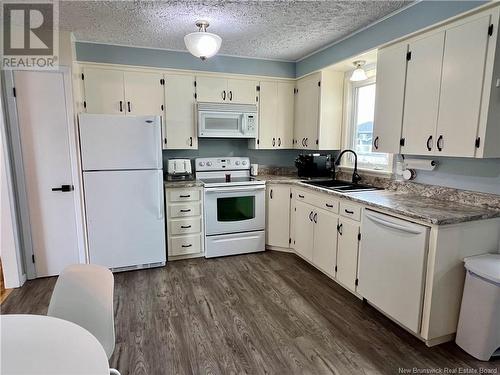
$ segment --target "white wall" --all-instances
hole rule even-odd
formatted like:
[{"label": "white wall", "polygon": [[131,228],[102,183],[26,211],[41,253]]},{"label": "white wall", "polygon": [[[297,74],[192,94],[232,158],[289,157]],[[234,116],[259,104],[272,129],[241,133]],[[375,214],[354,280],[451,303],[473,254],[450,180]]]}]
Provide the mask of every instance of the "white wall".
[{"label": "white wall", "polygon": [[11,182],[12,182],[10,171],[8,167],[8,152],[7,147],[5,115],[2,102],[0,99],[0,129],[1,133],[0,146],[0,254],[4,277],[4,283],[6,288],[12,288],[21,286],[25,279],[20,252],[19,239],[14,213],[15,211],[13,193]]}]

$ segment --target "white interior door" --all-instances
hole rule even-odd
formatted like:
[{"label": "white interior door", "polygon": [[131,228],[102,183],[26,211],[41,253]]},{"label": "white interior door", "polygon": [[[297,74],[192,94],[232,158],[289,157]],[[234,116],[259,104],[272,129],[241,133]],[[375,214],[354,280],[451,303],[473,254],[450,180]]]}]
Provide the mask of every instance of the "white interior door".
[{"label": "white interior door", "polygon": [[14,74],[18,120],[28,204],[29,216],[35,263],[36,277],[57,275],[67,265],[79,263],[79,242],[77,234],[76,195],[75,190],[63,191],[53,191],[52,188],[59,188],[63,185],[73,186],[76,182],[73,181],[70,148],[70,142],[64,76],[62,72],[45,72],[17,71]]},{"label": "white interior door", "polygon": [[410,43],[411,59],[408,61],[403,124],[403,136],[405,143],[402,149],[402,153],[409,154],[425,155],[434,153],[436,143],[434,138],[437,125],[442,63],[444,43],[444,31]]},{"label": "white interior door", "polygon": [[475,153],[475,142],[477,135],[482,94],[486,55],[489,37],[487,32],[490,22],[490,15],[483,17],[456,27],[446,31],[439,113],[437,135],[439,141],[437,145],[439,155],[473,157]]},{"label": "white interior door", "polygon": [[166,105],[165,112],[165,134],[164,147],[168,149],[198,149],[198,144],[195,116],[194,79],[194,75],[169,74],[165,74],[165,101]]}]

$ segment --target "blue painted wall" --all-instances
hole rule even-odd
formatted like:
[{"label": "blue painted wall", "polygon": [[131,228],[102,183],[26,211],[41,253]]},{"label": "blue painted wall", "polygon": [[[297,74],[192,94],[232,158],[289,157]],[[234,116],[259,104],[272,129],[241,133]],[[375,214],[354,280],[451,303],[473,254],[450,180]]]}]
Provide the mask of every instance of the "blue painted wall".
[{"label": "blue painted wall", "polygon": [[299,77],[311,72],[344,60],[419,30],[451,17],[472,9],[488,2],[486,1],[422,1],[342,41],[312,55],[298,62],[296,66],[296,76]]},{"label": "blue painted wall", "polygon": [[79,42],[75,42],[77,61],[130,65],[150,67],[194,70],[215,72],[234,73],[280,77],[286,77],[291,78],[295,77],[295,62],[290,62],[234,57],[218,55],[205,61],[199,59],[186,52],[112,45]]}]

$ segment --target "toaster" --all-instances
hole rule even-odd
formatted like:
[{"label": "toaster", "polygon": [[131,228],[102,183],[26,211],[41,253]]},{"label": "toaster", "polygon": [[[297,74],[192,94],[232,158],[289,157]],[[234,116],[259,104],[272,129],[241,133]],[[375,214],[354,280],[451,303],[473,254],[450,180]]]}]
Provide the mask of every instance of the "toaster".
[{"label": "toaster", "polygon": [[193,179],[192,168],[190,159],[168,159],[167,180],[188,180]]}]

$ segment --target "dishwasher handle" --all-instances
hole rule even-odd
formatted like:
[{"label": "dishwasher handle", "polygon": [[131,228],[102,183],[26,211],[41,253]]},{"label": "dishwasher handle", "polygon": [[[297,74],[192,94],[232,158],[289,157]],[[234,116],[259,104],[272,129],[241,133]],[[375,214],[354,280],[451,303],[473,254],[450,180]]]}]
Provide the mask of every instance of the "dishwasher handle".
[{"label": "dishwasher handle", "polygon": [[381,225],[387,227],[404,232],[412,234],[421,234],[422,232],[423,231],[419,230],[406,226],[387,220],[385,220],[377,216],[372,215],[368,213],[365,213],[365,216],[369,219],[376,223]]}]

